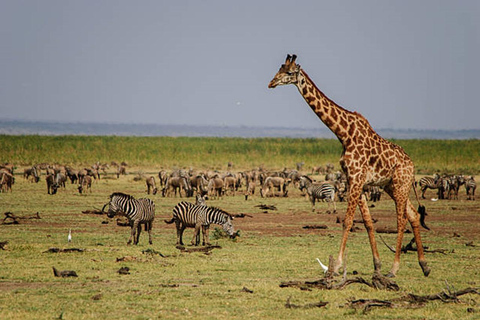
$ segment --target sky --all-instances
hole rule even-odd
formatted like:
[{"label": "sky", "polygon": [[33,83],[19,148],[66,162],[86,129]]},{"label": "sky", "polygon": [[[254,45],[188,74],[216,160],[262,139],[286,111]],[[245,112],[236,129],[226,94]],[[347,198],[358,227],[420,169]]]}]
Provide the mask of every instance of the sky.
[{"label": "sky", "polygon": [[244,0],[240,1],[205,0],[201,1],[47,0],[0,0],[0,119],[63,122],[128,123],[314,128],[324,125],[310,109],[293,85],[268,89],[268,84],[288,54],[297,54],[297,61],[322,92],[344,108],[363,114],[374,128],[446,130],[480,129],[480,104],[476,94],[480,88],[480,1],[409,0],[277,1]]}]

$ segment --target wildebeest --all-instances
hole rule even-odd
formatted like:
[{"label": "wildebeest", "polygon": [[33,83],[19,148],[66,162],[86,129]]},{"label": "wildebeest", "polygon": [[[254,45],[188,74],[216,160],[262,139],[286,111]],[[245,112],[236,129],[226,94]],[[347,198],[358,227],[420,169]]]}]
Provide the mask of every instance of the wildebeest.
[{"label": "wildebeest", "polygon": [[92,177],[88,175],[87,175],[85,176],[84,176],[81,182],[81,184],[79,184],[78,189],[79,193],[82,194],[84,190],[89,190],[91,194]]},{"label": "wildebeest", "polygon": [[156,194],[158,190],[156,186],[155,178],[152,176],[151,176],[147,178],[146,177],[147,194],[150,194],[151,191],[153,195],[157,195]]},{"label": "wildebeest", "polygon": [[36,166],[32,166],[31,168],[25,168],[24,171],[24,178],[28,180],[30,180],[30,177],[32,177],[32,182],[38,183],[40,179],[40,173],[39,168],[38,170]]},{"label": "wildebeest", "polygon": [[282,196],[286,196],[287,194],[287,187],[290,181],[291,180],[280,177],[267,177],[264,182],[261,190],[260,191],[262,197],[267,197],[271,191],[271,196],[275,196],[275,189],[279,192],[281,192]]},{"label": "wildebeest", "polygon": [[169,196],[173,190],[176,198],[177,194],[177,189],[180,196],[181,198],[182,196],[182,190],[184,190],[185,196],[189,197],[193,195],[192,189],[188,179],[186,177],[182,176],[177,176],[173,177],[169,177],[164,188],[163,187],[162,194],[164,196]]}]

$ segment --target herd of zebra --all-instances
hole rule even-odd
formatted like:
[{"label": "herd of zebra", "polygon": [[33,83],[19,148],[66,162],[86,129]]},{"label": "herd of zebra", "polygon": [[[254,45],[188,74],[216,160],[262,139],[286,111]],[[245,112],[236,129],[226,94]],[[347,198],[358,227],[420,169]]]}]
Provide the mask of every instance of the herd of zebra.
[{"label": "herd of zebra", "polygon": [[[234,230],[232,222],[233,216],[222,209],[206,206],[204,197],[197,195],[195,204],[184,201],[177,204],[173,210],[173,218],[164,222],[170,224],[175,222],[177,234],[177,245],[184,245],[182,237],[183,233],[186,228],[194,228],[195,230],[191,245],[199,245],[200,231],[202,229],[203,239],[202,245],[210,245],[209,240],[209,225],[214,224],[222,225],[223,229],[230,237],[234,238]],[[118,192],[111,194],[109,202],[102,207],[102,212],[108,204],[107,216],[111,218],[118,214],[126,216],[130,223],[131,229],[131,234],[127,244],[138,244],[141,231],[143,225],[149,236],[149,243],[153,244],[151,232],[155,215],[155,204],[151,199],[145,198],[136,199],[130,195]]]},{"label": "herd of zebra", "polygon": [[447,199],[451,200],[455,199],[458,200],[458,196],[459,192],[461,186],[464,185],[467,197],[467,200],[475,200],[475,196],[476,184],[474,177],[470,176],[466,177],[462,175],[445,175],[441,176],[435,173],[433,177],[424,177],[419,180],[418,185],[422,192],[422,198],[425,199],[425,193],[427,189],[433,189],[437,190],[437,199]]}]

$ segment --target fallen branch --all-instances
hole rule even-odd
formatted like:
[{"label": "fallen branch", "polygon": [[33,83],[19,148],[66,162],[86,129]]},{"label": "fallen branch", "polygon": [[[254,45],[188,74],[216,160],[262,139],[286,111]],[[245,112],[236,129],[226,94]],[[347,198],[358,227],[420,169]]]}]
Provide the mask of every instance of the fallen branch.
[{"label": "fallen branch", "polygon": [[241,291],[242,292],[250,293],[254,293],[254,291],[250,289],[248,289],[248,288],[244,286]]},{"label": "fallen branch", "polygon": [[156,255],[157,254],[162,257],[165,258],[165,256],[160,252],[150,248],[149,249],[143,250],[142,252],[143,254],[147,254]]},{"label": "fallen branch", "polygon": [[475,294],[480,295],[480,288],[467,288],[462,290],[456,291],[450,288],[450,286],[447,281],[445,281],[447,289],[441,292],[436,294],[427,295],[419,296],[421,295],[410,294],[406,297],[411,301],[416,302],[424,302],[434,300],[440,300],[446,303],[451,302],[459,302],[458,297],[467,294],[471,293]]},{"label": "fallen branch", "polygon": [[357,300],[353,300],[348,303],[349,306],[356,309],[363,308],[363,313],[364,313],[368,312],[371,308],[376,307],[385,307],[390,308],[394,307],[392,302],[387,300],[371,299],[359,299]]},{"label": "fallen branch", "polygon": [[0,242],[0,249],[5,250],[7,249],[5,248],[8,243],[8,239],[7,241],[4,241]]},{"label": "fallen branch", "polygon": [[[11,212],[6,212],[4,213],[5,217],[2,222],[2,224],[19,224],[19,221],[17,220],[24,219],[41,219],[41,218],[38,211],[37,213],[27,216],[17,216],[15,215]],[[12,221],[10,222],[6,222],[7,219],[11,219]]]},{"label": "fallen branch", "polygon": [[[412,247],[415,242],[415,238],[411,238],[413,239],[406,245],[401,247],[401,252],[406,253],[410,251],[416,252],[418,248]],[[435,249],[429,250],[429,247],[425,246],[423,247],[426,254],[427,253],[440,253],[445,255],[448,253],[453,252],[452,250],[444,249]],[[381,240],[390,251],[394,253],[396,252],[396,249],[386,243],[386,241],[379,234],[379,236]]]},{"label": "fallen branch", "polygon": [[329,303],[321,301],[316,303],[311,303],[303,305],[297,305],[290,303],[290,301],[291,297],[289,297],[286,302],[285,305],[286,308],[295,309],[300,309],[298,308],[305,309],[318,308],[326,306]]},{"label": "fallen branch", "polygon": [[126,262],[137,261],[137,257],[131,256],[123,256],[125,257],[116,258],[116,262]]},{"label": "fallen branch", "polygon": [[254,206],[257,207],[263,210],[277,210],[277,208],[273,205],[269,205],[262,204]]},{"label": "fallen branch", "polygon": [[304,229],[328,229],[328,226],[326,225],[307,225],[302,227]]},{"label": "fallen branch", "polygon": [[211,250],[216,249],[220,249],[223,247],[216,245],[211,245],[202,247],[187,248],[183,246],[176,246],[176,248],[180,250],[182,252],[192,253],[193,252],[202,252],[209,253]]},{"label": "fallen branch", "polygon": [[121,267],[118,271],[117,269],[117,273],[121,274],[126,275],[130,274],[130,270],[129,267]]},{"label": "fallen branch", "polygon": [[253,216],[248,214],[241,213],[239,214],[234,214],[233,216],[236,218],[242,218],[246,217],[253,218]]},{"label": "fallen branch", "polygon": [[165,288],[177,288],[181,286],[194,287],[199,287],[199,285],[198,284],[184,283],[180,283],[178,284],[161,284],[158,286]]},{"label": "fallen branch", "polygon": [[[393,234],[397,234],[397,230],[396,228],[388,227],[380,227],[375,230],[376,232],[376,233]],[[408,229],[407,229],[403,232],[406,233],[410,233],[412,232]]]},{"label": "fallen branch", "polygon": [[62,253],[79,252],[85,252],[85,249],[77,248],[70,248],[62,249],[54,247],[51,247],[53,248],[49,248],[46,252],[45,250],[44,253]]},{"label": "fallen branch", "polygon": [[78,276],[75,271],[68,270],[62,271],[57,270],[55,267],[51,267],[53,268],[54,276],[57,277],[78,277]]},{"label": "fallen branch", "polygon": [[91,214],[98,215],[102,215],[106,212],[101,211],[103,210],[98,209],[94,209],[92,210],[86,210],[81,212],[84,214]]},{"label": "fallen branch", "polygon": [[[362,223],[363,225],[364,221],[363,219],[354,219],[353,222],[356,223]],[[374,223],[378,222],[378,219],[372,218],[372,222]]]}]

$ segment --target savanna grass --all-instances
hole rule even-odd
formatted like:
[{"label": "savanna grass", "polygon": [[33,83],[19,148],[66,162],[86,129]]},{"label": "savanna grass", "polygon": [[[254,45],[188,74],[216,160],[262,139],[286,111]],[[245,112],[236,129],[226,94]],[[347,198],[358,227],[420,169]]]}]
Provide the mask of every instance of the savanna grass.
[{"label": "savanna grass", "polygon": [[[229,161],[233,163],[236,169],[249,169],[260,166],[279,169],[286,167],[294,168],[296,164],[303,162],[308,169],[328,163],[338,166],[338,161],[342,152],[342,145],[335,139],[248,138],[147,137],[85,136],[16,136],[0,135],[0,163],[9,162],[21,166],[30,166],[37,163],[58,163],[66,165],[90,165],[98,161],[102,163],[126,161],[130,166],[165,168],[170,169],[196,166],[205,169],[224,169]],[[418,174],[431,174],[435,172],[447,173],[476,174],[480,173],[480,140],[394,140],[394,142],[403,147],[413,160]]]},{"label": "savanna grass", "polygon": [[[318,203],[316,213],[312,213],[310,203],[291,185],[288,198],[262,198],[257,194],[253,200],[245,201],[242,193],[207,202],[233,213],[245,213],[253,217],[233,220],[236,230],[240,229],[240,237],[235,240],[220,238],[213,241],[223,249],[214,249],[210,255],[199,253],[183,253],[175,248],[176,236],[174,226],[164,224],[163,220],[169,218],[176,203],[185,199],[146,195],[144,181],[134,181],[135,169],[156,173],[161,168],[185,167],[226,169],[229,160],[235,167],[248,169],[262,165],[269,168],[293,167],[296,162],[305,161],[307,167],[331,162],[336,165],[341,151],[338,141],[313,139],[262,139],[160,138],[1,136],[1,162],[11,162],[18,166],[12,193],[0,193],[0,214],[8,210],[19,216],[27,216],[39,212],[42,219],[21,220],[19,225],[0,225],[0,241],[8,240],[7,250],[0,251],[0,314],[2,319],[149,319],[153,318],[236,319],[256,318],[265,319],[317,318],[326,319],[348,318],[389,319],[475,319],[480,309],[477,296],[471,295],[460,298],[460,303],[430,302],[419,308],[374,308],[366,313],[347,307],[350,299],[373,299],[390,300],[412,293],[423,295],[437,293],[445,289],[445,281],[459,289],[479,286],[479,248],[464,245],[471,241],[478,246],[480,239],[478,235],[479,207],[474,201],[466,201],[463,192],[459,201],[424,201],[428,211],[427,224],[432,228],[430,232],[422,231],[423,243],[432,249],[443,248],[450,250],[445,254],[427,254],[427,260],[433,271],[427,279],[422,275],[415,253],[404,254],[396,281],[400,287],[400,292],[381,291],[360,285],[352,285],[341,291],[314,290],[310,291],[278,287],[282,281],[320,279],[323,275],[315,257],[327,262],[328,256],[337,254],[342,228],[335,218],[344,216],[346,203],[337,204],[338,215],[326,214],[326,203]],[[44,178],[37,184],[24,180],[21,175],[23,167],[42,162],[69,164],[78,166],[111,161],[127,161],[131,167],[130,174],[116,179],[114,169],[93,184],[91,193],[80,195],[75,186],[69,183],[54,196],[48,195]],[[148,245],[148,235],[143,231],[138,246],[126,246],[130,229],[117,226],[115,219],[108,219],[103,215],[82,214],[84,210],[100,209],[108,200],[108,195],[116,191],[153,199],[156,205],[156,219],[154,223],[153,246]],[[347,256],[349,277],[353,277],[353,270],[369,281],[373,270],[372,256],[365,231],[361,228],[349,237]],[[459,169],[444,159],[448,156],[424,154],[430,143],[420,141],[397,141],[418,162],[433,172],[446,169],[453,171]],[[478,171],[477,141],[460,141],[460,146],[449,146],[461,167],[471,167],[473,173]],[[383,198],[370,210],[380,225],[395,226],[394,202]],[[330,302],[325,308],[302,309],[288,309],[283,306],[289,297],[291,303],[301,305],[323,301]],[[394,256],[377,238],[384,272],[389,270]],[[76,270],[79,278],[57,278],[53,276],[52,266],[60,270]],[[45,253],[50,247],[87,249],[82,253]],[[328,230],[312,231],[301,228],[307,224],[327,224]],[[262,203],[275,205],[278,210],[265,212],[255,206]],[[116,271],[124,266],[130,268],[130,275],[121,275]],[[383,235],[385,241],[394,245],[396,235]],[[164,256],[141,253],[148,248],[161,252]],[[186,229],[185,240],[189,241],[193,235],[192,229]],[[72,229],[73,242],[67,243],[68,229]],[[117,263],[118,257],[136,259]],[[435,197],[433,191],[427,191],[428,199]],[[406,235],[404,243],[410,241],[410,235]],[[243,286],[254,292],[245,293]],[[467,312],[470,307],[477,313]]]}]

